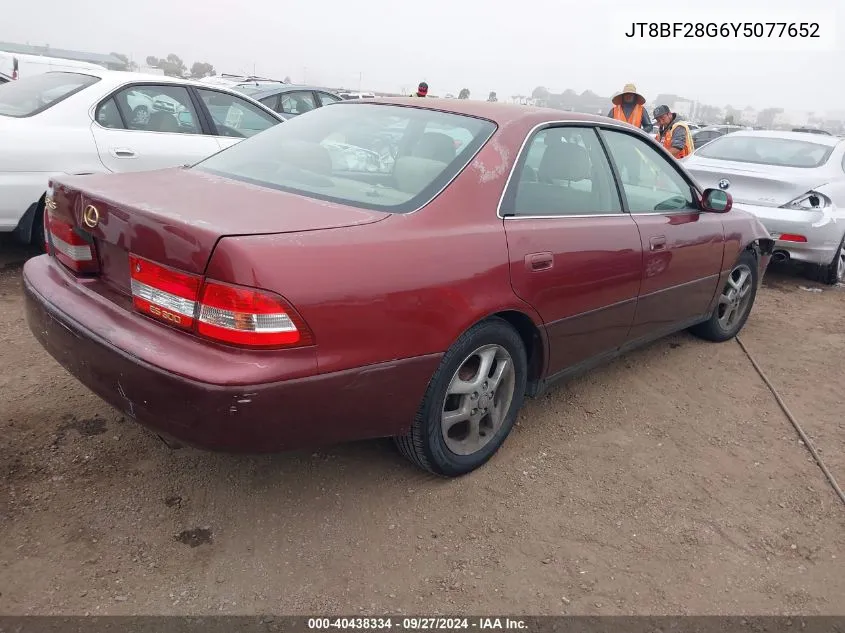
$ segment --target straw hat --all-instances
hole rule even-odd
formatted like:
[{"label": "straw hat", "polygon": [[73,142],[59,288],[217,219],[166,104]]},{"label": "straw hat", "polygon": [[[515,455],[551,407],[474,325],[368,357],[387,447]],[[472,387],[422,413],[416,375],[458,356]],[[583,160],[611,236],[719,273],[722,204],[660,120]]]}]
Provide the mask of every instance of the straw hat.
[{"label": "straw hat", "polygon": [[627,83],[624,87],[620,93],[613,97],[612,102],[615,105],[619,105],[622,103],[622,99],[624,95],[629,93],[635,95],[638,105],[643,105],[645,102],[645,98],[637,92],[635,84],[631,83]]}]

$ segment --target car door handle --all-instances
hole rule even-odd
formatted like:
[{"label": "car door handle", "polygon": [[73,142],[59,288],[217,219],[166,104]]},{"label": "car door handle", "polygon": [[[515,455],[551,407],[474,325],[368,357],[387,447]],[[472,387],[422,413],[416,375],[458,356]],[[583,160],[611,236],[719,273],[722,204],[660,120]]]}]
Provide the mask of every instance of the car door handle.
[{"label": "car door handle", "polygon": [[128,148],[111,148],[109,151],[112,156],[116,158],[136,158],[138,153]]},{"label": "car door handle", "polygon": [[554,258],[552,252],[543,252],[539,253],[534,253],[525,256],[525,264],[527,269],[533,272],[547,270],[553,268]]},{"label": "car door handle", "polygon": [[666,240],[665,236],[657,236],[650,238],[650,251],[657,251],[664,250],[666,245]]}]

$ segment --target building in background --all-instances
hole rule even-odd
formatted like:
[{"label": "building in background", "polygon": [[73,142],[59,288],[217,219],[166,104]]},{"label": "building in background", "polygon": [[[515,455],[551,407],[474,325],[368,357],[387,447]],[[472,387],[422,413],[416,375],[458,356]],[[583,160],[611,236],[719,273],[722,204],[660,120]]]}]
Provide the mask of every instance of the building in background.
[{"label": "building in background", "polygon": [[48,46],[38,46],[26,44],[19,44],[0,42],[0,51],[16,54],[26,55],[41,56],[84,62],[101,65],[111,70],[126,70],[126,62],[112,55],[53,48]]}]

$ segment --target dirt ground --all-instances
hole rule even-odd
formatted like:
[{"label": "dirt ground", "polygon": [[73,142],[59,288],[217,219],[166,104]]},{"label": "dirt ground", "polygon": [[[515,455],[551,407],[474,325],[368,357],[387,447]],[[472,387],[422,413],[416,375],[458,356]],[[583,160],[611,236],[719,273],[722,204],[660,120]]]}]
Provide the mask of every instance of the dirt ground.
[{"label": "dirt ground", "polygon": [[[20,271],[26,252],[1,242],[0,265],[0,614],[353,614],[360,613],[497,614],[842,614],[845,610],[845,510],[735,341],[715,346],[681,333],[561,386],[526,407],[510,439],[487,466],[459,481],[428,477],[401,459],[387,440],[263,457],[229,456],[168,447],[86,391],[35,344],[23,320]],[[742,337],[845,486],[845,418],[842,414],[845,290],[819,287],[793,271],[770,271]]]}]

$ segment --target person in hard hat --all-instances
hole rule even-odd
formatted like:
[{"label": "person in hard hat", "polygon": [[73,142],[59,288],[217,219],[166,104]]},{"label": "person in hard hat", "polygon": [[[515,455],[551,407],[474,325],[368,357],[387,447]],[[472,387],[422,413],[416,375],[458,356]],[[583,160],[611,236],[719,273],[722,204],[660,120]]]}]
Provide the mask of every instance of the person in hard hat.
[{"label": "person in hard hat", "polygon": [[428,84],[424,81],[419,83],[417,91],[413,96],[418,97],[426,97],[428,92]]},{"label": "person in hard hat", "polygon": [[665,147],[676,159],[680,159],[692,153],[694,148],[691,132],[686,122],[666,105],[659,105],[653,112],[654,118],[660,127],[655,139]]},{"label": "person in hard hat", "polygon": [[645,98],[638,93],[634,84],[629,83],[625,85],[622,91],[612,99],[613,107],[608,114],[609,118],[628,123],[649,133],[653,132],[653,125],[647,111],[644,107],[645,102]]}]

